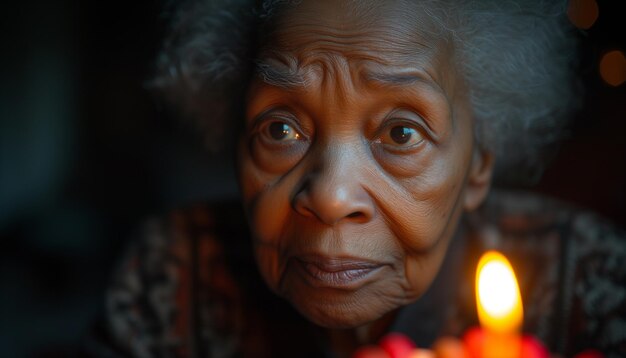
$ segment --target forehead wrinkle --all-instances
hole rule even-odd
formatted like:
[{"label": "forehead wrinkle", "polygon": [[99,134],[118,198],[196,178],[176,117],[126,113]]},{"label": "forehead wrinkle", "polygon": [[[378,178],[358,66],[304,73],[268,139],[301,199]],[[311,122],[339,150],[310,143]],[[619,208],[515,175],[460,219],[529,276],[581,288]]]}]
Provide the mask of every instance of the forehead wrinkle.
[{"label": "forehead wrinkle", "polygon": [[277,36],[273,47],[290,52],[308,53],[323,52],[333,52],[352,53],[358,56],[369,56],[373,53],[379,56],[383,54],[388,57],[412,57],[420,53],[428,53],[436,50],[435,46],[421,39],[413,33],[407,33],[394,26],[382,25],[375,29],[358,29],[354,31],[337,30],[333,27],[324,27],[319,30],[319,24],[315,27],[311,24],[300,24],[287,27],[285,32],[289,41],[281,40],[281,36]]},{"label": "forehead wrinkle", "polygon": [[362,86],[376,90],[388,88],[401,90],[422,87],[448,97],[441,85],[433,75],[426,70],[421,70],[414,65],[407,65],[395,66],[388,61],[374,56],[360,56],[356,59],[351,53],[345,54],[326,51],[320,51],[301,59],[292,54],[273,52],[274,57],[270,57],[257,61],[257,76],[267,84],[288,90],[309,90],[315,87],[322,92],[334,89],[336,94],[335,98],[347,98],[348,92]]}]

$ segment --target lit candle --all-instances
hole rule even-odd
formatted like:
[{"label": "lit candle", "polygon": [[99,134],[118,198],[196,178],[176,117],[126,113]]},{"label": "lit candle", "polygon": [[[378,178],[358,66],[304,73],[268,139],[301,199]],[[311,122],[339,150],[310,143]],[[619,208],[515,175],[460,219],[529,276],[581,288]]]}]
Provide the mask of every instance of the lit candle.
[{"label": "lit candle", "polygon": [[478,316],[482,329],[474,329],[467,332],[465,337],[466,345],[471,356],[483,358],[520,358],[522,351],[522,340],[519,332],[523,321],[523,307],[520,292],[512,266],[504,255],[495,251],[489,251],[482,256],[477,267],[476,280],[476,297]]}]

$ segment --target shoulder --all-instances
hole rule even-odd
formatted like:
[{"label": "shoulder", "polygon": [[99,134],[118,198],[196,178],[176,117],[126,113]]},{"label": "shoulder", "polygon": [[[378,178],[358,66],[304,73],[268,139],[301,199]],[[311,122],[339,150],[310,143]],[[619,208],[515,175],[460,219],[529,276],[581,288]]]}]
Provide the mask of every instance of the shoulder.
[{"label": "shoulder", "polygon": [[239,204],[201,205],[189,209],[179,210],[167,216],[146,221],[131,240],[128,249],[116,270],[106,296],[106,328],[108,332],[104,345],[108,350],[115,349],[124,356],[143,357],[230,357],[323,356],[324,340],[318,329],[303,319],[294,309],[270,292],[257,271],[245,218]]},{"label": "shoulder", "polygon": [[229,356],[234,348],[240,314],[241,288],[231,267],[237,266],[237,261],[251,262],[247,256],[248,250],[236,250],[248,244],[244,218],[238,205],[220,204],[216,205],[197,205],[189,209],[177,210],[166,216],[147,220],[137,231],[116,269],[106,295],[106,323],[113,344],[136,357],[165,356],[190,356],[200,345],[198,341],[208,340],[212,350],[220,351],[217,356]]},{"label": "shoulder", "polygon": [[564,263],[570,276],[565,278],[570,286],[567,288],[572,297],[570,304],[571,310],[570,327],[574,327],[570,343],[580,345],[580,341],[593,341],[601,350],[615,354],[609,356],[626,356],[626,233],[605,220],[591,213],[585,212],[572,217],[570,237],[565,248]]},{"label": "shoulder", "polygon": [[626,266],[626,235],[624,231],[597,215],[581,208],[556,200],[525,192],[510,192],[496,191],[481,210],[468,218],[470,230],[478,247],[482,249],[499,249],[508,255],[516,268],[525,305],[525,329],[536,334],[556,352],[572,354],[587,348],[594,348],[619,355],[626,355]]}]

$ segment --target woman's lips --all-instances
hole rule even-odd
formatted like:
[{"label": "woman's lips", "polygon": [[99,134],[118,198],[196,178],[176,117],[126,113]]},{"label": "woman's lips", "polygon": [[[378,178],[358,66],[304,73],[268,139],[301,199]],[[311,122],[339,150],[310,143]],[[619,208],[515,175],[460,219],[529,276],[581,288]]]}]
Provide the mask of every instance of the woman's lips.
[{"label": "woman's lips", "polygon": [[342,288],[347,289],[355,289],[366,283],[367,279],[370,277],[383,266],[383,264],[360,259],[344,258],[332,258],[320,256],[307,256],[305,257],[297,257],[295,261],[300,268],[306,279],[310,284],[316,287]]}]

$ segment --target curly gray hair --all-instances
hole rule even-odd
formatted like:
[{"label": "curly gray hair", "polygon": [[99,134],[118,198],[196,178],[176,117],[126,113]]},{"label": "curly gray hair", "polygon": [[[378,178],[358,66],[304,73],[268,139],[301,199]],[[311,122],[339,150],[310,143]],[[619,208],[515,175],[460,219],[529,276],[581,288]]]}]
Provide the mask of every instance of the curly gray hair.
[{"label": "curly gray hair", "polygon": [[[565,17],[565,4],[551,0],[422,0],[424,9],[453,43],[456,51],[456,62],[468,85],[475,122],[475,137],[480,147],[496,153],[497,165],[496,176],[507,181],[525,172],[526,179],[541,172],[545,150],[559,139],[576,104],[579,85],[574,72],[577,56],[576,33]],[[171,32],[157,61],[158,73],[152,84],[193,118],[207,134],[207,141],[213,149],[233,141],[225,132],[242,121],[232,120],[240,115],[246,86],[254,69],[254,57],[258,43],[257,30],[271,23],[283,7],[298,2],[291,0],[191,0],[178,9],[173,19]]]}]

